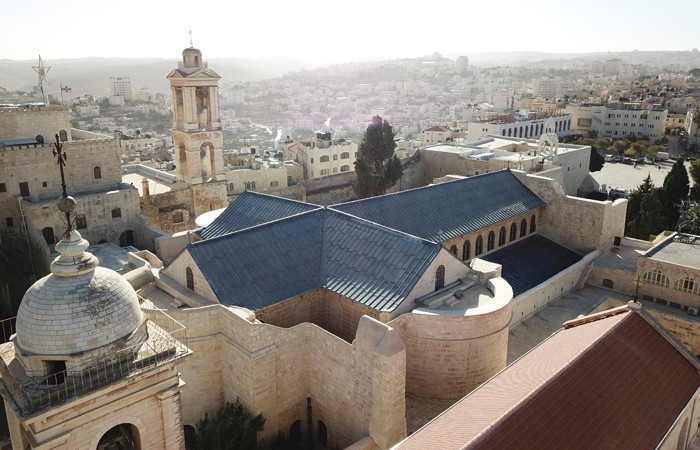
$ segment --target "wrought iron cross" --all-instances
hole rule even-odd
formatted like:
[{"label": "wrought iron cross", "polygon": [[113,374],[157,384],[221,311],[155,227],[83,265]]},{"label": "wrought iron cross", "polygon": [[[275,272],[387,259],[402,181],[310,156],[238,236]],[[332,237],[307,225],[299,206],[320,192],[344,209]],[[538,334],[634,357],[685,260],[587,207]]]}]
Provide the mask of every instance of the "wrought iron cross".
[{"label": "wrought iron cross", "polygon": [[[63,150],[63,147],[58,134],[56,134],[55,137],[56,141],[54,145],[53,156],[57,158],[57,163],[60,168],[62,195],[63,199],[66,199],[68,196],[66,189],[64,170],[65,163],[67,159],[67,156]],[[67,229],[70,231],[72,228],[70,217],[70,211],[61,211],[65,213],[67,224]]]}]

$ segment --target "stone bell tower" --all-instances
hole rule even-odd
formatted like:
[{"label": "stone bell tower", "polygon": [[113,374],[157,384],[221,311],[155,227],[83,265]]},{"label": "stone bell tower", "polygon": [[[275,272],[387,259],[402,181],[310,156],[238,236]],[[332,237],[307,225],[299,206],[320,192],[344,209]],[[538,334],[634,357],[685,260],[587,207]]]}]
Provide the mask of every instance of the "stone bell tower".
[{"label": "stone bell tower", "polygon": [[202,54],[200,50],[190,47],[183,51],[183,61],[166,77],[170,80],[173,102],[173,137],[177,178],[191,185],[195,185],[208,182],[225,180],[223,161],[223,137],[219,113],[218,84],[220,77],[202,61]]}]

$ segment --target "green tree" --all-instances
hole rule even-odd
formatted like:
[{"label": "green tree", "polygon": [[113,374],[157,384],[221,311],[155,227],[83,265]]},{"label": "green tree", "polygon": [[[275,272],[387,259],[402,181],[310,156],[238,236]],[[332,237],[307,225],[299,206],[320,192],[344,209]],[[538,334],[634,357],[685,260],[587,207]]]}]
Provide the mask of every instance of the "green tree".
[{"label": "green tree", "polygon": [[648,176],[644,179],[643,183],[633,190],[628,198],[627,211],[626,215],[627,219],[626,229],[626,233],[629,233],[629,228],[631,221],[637,217],[641,209],[641,202],[644,195],[653,192],[657,197],[659,188],[656,188],[652,181],[649,173]]},{"label": "green tree", "polygon": [[603,156],[595,149],[591,147],[590,159],[589,164],[589,171],[591,172],[600,171],[603,167],[605,160]]},{"label": "green tree", "polygon": [[644,149],[643,151],[643,155],[650,160],[652,160],[657,157],[658,152],[662,152],[665,151],[665,147],[664,147],[660,145],[652,145],[654,146],[649,146]]},{"label": "green tree", "polygon": [[635,238],[648,240],[650,236],[660,233],[663,229],[663,209],[657,193],[654,191],[642,194],[641,199],[640,210],[636,217],[629,223],[629,230],[628,235]]},{"label": "green tree", "polygon": [[367,129],[358,149],[358,156],[355,162],[355,169],[357,180],[354,186],[355,193],[359,198],[363,198],[381,195],[401,177],[402,171],[401,162],[394,153],[396,145],[394,141],[394,132],[388,122],[376,115]]},{"label": "green tree", "polygon": [[200,450],[253,450],[258,448],[257,433],[264,429],[265,419],[260,415],[253,417],[246,411],[237,399],[235,403],[227,402],[217,413],[214,418],[210,420],[207,415],[200,421],[197,427],[197,433],[195,449]]},{"label": "green tree", "polygon": [[686,210],[682,216],[679,222],[679,231],[684,231],[689,232],[696,235],[700,234],[700,206],[695,206]]},{"label": "green tree", "polygon": [[694,161],[690,163],[689,174],[695,184],[691,187],[689,196],[692,200],[700,201],[700,159]]},{"label": "green tree", "polygon": [[665,177],[660,198],[664,206],[667,220],[666,225],[667,229],[671,230],[675,229],[680,214],[677,208],[679,201],[688,197],[689,187],[689,179],[687,170],[682,159],[675,162],[669,174]]}]

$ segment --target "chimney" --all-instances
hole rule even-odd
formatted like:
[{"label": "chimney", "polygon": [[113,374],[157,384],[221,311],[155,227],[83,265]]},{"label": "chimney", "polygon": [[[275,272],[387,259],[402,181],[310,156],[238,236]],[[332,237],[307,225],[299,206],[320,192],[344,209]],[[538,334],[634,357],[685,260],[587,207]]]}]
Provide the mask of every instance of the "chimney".
[{"label": "chimney", "polygon": [[150,204],[150,198],[149,183],[148,179],[144,177],[142,180],[142,196],[146,204]]}]

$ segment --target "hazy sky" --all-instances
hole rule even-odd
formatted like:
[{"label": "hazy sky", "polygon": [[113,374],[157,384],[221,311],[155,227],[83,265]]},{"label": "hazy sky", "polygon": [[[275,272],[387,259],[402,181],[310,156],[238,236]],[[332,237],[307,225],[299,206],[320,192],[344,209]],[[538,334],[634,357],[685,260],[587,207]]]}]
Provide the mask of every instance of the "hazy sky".
[{"label": "hazy sky", "polygon": [[594,51],[667,50],[688,50],[700,46],[700,1],[596,0],[585,1],[553,0],[492,0],[488,1],[456,0],[424,2],[364,0],[333,1],[297,0],[162,1],[158,0],[0,0],[2,23],[0,30],[0,59],[36,59],[39,53],[45,60],[92,56],[115,57],[161,57],[178,59],[183,48],[189,46],[188,30],[192,28],[194,46],[202,50],[204,58],[266,56],[284,56],[320,63],[376,58],[416,57],[437,52],[444,54],[463,54],[499,51],[587,52]]}]

